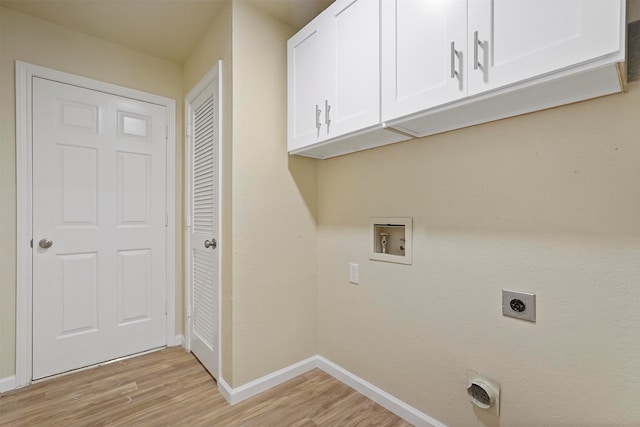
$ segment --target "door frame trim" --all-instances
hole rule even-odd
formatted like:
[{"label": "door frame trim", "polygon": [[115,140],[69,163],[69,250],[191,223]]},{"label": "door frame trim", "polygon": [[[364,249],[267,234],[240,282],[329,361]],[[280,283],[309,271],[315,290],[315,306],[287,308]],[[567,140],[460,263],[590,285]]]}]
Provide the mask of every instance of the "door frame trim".
[{"label": "door frame trim", "polygon": [[172,99],[43,67],[23,62],[16,61],[16,151],[17,233],[16,248],[17,252],[16,315],[16,388],[31,384],[32,378],[32,250],[31,246],[33,209],[32,202],[32,86],[32,78],[38,77],[54,81],[164,106],[167,110],[166,183],[166,211],[168,218],[166,229],[166,332],[167,347],[180,344],[180,339],[175,334],[176,324],[175,301],[176,297],[176,175],[175,165],[176,153],[176,102]]},{"label": "door frame trim", "polygon": [[191,160],[191,147],[190,140],[192,136],[188,132],[192,110],[191,103],[200,93],[217,80],[218,108],[218,136],[217,159],[217,187],[216,191],[217,197],[217,254],[218,269],[217,282],[217,301],[218,305],[217,334],[218,340],[216,352],[218,364],[216,373],[211,373],[217,380],[221,379],[222,335],[222,305],[221,301],[222,265],[222,249],[224,243],[221,230],[222,208],[222,153],[223,119],[222,98],[223,94],[222,79],[222,60],[218,60],[215,64],[188,93],[185,97],[184,118],[185,116],[185,157],[184,161],[185,175],[184,193],[185,213],[185,266],[184,270],[185,278],[185,348],[191,352],[191,333],[193,284],[191,278],[191,243],[190,234],[192,225],[190,208],[191,204],[191,183],[190,174],[192,169]]}]

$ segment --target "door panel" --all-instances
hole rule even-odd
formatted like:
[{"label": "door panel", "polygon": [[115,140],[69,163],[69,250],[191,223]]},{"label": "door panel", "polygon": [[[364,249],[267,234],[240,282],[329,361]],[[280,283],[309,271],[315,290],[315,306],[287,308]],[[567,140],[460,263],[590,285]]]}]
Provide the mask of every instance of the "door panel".
[{"label": "door panel", "polygon": [[192,99],[188,100],[190,112],[188,119],[192,133],[188,138],[190,158],[190,185],[189,210],[192,221],[189,235],[190,249],[189,258],[190,262],[189,269],[191,296],[190,346],[193,353],[214,377],[218,378],[219,341],[218,264],[217,243],[218,237],[218,193],[219,189],[218,174],[218,151],[220,134],[219,119],[220,112],[219,85],[219,75],[214,81]]},{"label": "door panel", "polygon": [[97,253],[78,253],[78,254],[58,255],[58,267],[59,279],[57,285],[61,287],[58,292],[62,297],[62,304],[66,308],[63,312],[62,326],[60,336],[61,337],[87,332],[96,332],[98,327],[97,306]]},{"label": "door panel", "polygon": [[[165,208],[166,190],[166,110],[161,106],[38,78],[33,79],[33,378],[36,379],[166,345]],[[48,248],[39,247],[39,239],[50,238],[54,244]]]},{"label": "door panel", "polygon": [[124,250],[118,251],[118,319],[119,325],[137,321],[147,320],[151,318],[150,301],[152,300],[151,273],[151,252],[148,248],[141,250]]},{"label": "door panel", "polygon": [[150,225],[151,221],[151,163],[152,159],[149,154],[122,152],[118,152],[117,166],[118,172],[118,204],[117,209],[119,226],[135,226]]}]

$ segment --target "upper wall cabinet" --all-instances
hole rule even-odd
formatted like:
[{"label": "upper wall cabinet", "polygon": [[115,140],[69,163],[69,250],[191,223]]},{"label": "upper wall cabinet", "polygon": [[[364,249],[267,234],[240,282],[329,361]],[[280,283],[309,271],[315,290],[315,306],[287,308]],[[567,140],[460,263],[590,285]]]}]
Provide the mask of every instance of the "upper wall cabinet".
[{"label": "upper wall cabinet", "polygon": [[430,0],[415,1],[399,0],[382,0],[382,121],[388,121],[409,114],[540,77],[617,53],[624,57],[621,47],[623,30],[623,3],[618,0]]},{"label": "upper wall cabinet", "polygon": [[380,29],[379,0],[338,0],[288,41],[288,150],[293,151],[375,125],[380,124],[380,81],[379,68],[380,60],[379,45]]},{"label": "upper wall cabinet", "polygon": [[625,0],[337,0],[288,42],[288,149],[290,153],[325,158],[540,110],[622,91],[625,83],[622,63],[625,59]]}]

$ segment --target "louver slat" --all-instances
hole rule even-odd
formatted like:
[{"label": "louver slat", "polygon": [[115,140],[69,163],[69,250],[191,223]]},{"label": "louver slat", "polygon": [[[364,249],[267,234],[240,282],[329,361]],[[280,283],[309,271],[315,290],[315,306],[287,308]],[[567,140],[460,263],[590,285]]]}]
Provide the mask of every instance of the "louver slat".
[{"label": "louver slat", "polygon": [[213,271],[210,266],[207,252],[198,250],[193,252],[194,262],[193,274],[194,290],[194,319],[193,330],[200,340],[212,350],[214,347],[214,317],[217,310],[214,303],[214,289],[212,285],[214,282]]},{"label": "louver slat", "polygon": [[[216,184],[215,165],[215,152],[217,133],[214,120],[216,116],[214,97],[210,96],[194,113],[193,128],[193,178],[192,198],[193,232],[212,238],[215,234],[215,188]],[[214,333],[217,313],[214,284],[216,283],[215,273],[211,263],[211,251],[201,249],[193,250],[193,299],[194,303],[193,332],[205,345],[212,349],[216,346]]]},{"label": "louver slat", "polygon": [[195,208],[193,214],[193,222],[194,232],[213,236],[213,229],[214,189],[215,182],[214,173],[214,149],[216,133],[214,127],[214,99],[212,95],[195,111],[194,119],[193,188],[193,203]]}]

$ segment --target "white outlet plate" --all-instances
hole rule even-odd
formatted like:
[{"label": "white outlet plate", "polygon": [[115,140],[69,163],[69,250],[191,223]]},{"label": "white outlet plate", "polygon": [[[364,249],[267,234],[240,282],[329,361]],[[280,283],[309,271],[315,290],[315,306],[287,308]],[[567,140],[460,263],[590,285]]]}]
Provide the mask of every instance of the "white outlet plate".
[{"label": "white outlet plate", "polygon": [[535,294],[510,290],[502,290],[502,309],[503,315],[533,322],[536,322],[536,303]]},{"label": "white outlet plate", "polygon": [[350,263],[349,266],[349,282],[353,284],[359,284],[359,265],[354,263]]}]

